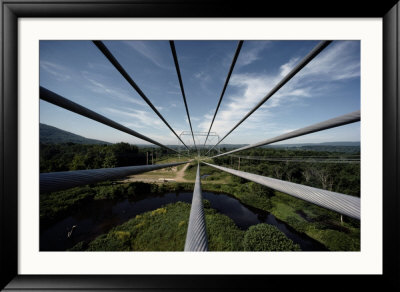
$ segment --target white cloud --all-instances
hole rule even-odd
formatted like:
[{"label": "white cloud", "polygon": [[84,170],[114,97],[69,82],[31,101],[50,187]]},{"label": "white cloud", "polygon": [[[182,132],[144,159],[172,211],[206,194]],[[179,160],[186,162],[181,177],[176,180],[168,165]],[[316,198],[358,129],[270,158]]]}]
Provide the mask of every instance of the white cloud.
[{"label": "white cloud", "polygon": [[56,80],[61,81],[65,81],[71,79],[71,75],[69,73],[68,75],[68,70],[67,68],[63,66],[52,62],[41,60],[40,63],[40,67],[48,73],[52,75]]},{"label": "white cloud", "polygon": [[297,63],[299,59],[299,57],[295,57],[297,58],[293,58],[288,62],[280,66],[280,76],[284,77],[285,76],[294,68]]},{"label": "white cloud", "polygon": [[207,74],[203,71],[197,73],[195,73],[194,76],[196,79],[202,80],[200,81],[205,82],[212,80],[211,79],[210,75]]},{"label": "white cloud", "polygon": [[125,44],[132,48],[143,56],[145,57],[152,62],[152,63],[160,68],[170,70],[174,68],[171,65],[167,64],[161,55],[151,46],[149,46],[147,42],[143,41],[124,41]]},{"label": "white cloud", "polygon": [[239,67],[248,65],[259,59],[260,59],[260,54],[263,50],[269,46],[271,42],[267,41],[251,41],[247,42],[244,42],[244,46],[242,48],[239,56],[237,62],[237,66]]},{"label": "white cloud", "polygon": [[123,122],[119,123],[122,124],[122,125],[135,131],[137,131],[137,129],[142,129],[146,128],[146,126],[142,124],[138,123],[128,122]]},{"label": "white cloud", "polygon": [[[225,133],[229,130],[257,104],[275,85],[281,79],[280,75],[273,76],[269,75],[241,74],[234,74],[231,79],[230,85],[238,89],[237,93],[226,98],[228,101],[219,111],[215,120],[212,130],[220,134]],[[251,115],[240,127],[246,129],[255,129],[261,126],[265,128],[265,122],[271,115],[270,109],[278,106],[284,101],[292,100],[296,98],[309,96],[309,89],[305,88],[295,89],[288,87],[282,93],[278,94],[269,100],[266,104]],[[204,117],[203,122],[198,125],[203,130],[208,130],[213,116],[213,114],[207,113]]]},{"label": "white cloud", "polygon": [[110,64],[112,63],[102,63],[88,62],[87,65],[87,67],[97,72],[100,71],[109,71],[110,69],[114,69],[114,67]]},{"label": "white cloud", "polygon": [[83,73],[82,71],[82,76],[89,82],[87,85],[88,89],[89,89],[93,92],[105,95],[109,96],[107,97],[118,99],[125,102],[132,103],[136,105],[144,106],[146,105],[144,101],[140,100],[139,99],[129,95],[127,92],[121,89],[117,88],[107,85],[107,86],[93,79],[96,77],[85,71]]},{"label": "white cloud", "polygon": [[181,91],[179,91],[168,90],[166,91],[168,94],[181,95]]},{"label": "white cloud", "polygon": [[190,117],[191,121],[199,121],[203,118],[192,116]]},{"label": "white cloud", "polygon": [[[298,100],[308,98],[317,98],[322,87],[325,90],[332,86],[331,82],[351,78],[358,77],[360,73],[359,59],[352,54],[348,54],[357,47],[351,42],[340,42],[332,45],[326,49],[326,51],[311,62],[295,77],[285,85],[268,100],[242,124],[234,131],[260,129],[272,131],[276,130],[271,122],[271,118],[275,113],[271,110],[284,104],[289,105]],[[299,61],[300,57],[293,57],[284,64],[280,66],[280,70],[275,75],[271,74],[235,74],[231,77],[230,86],[237,88],[236,93],[225,97],[225,102],[218,113],[213,125],[212,130],[220,134],[228,132],[235,125],[285,76]],[[203,130],[207,131],[210,125],[214,113],[208,113],[204,115],[203,122],[198,125]]]},{"label": "white cloud", "polygon": [[[165,145],[178,145],[180,142],[173,133],[170,133],[174,136],[158,135],[156,135],[152,134],[151,138]],[[185,146],[182,146],[182,150],[184,147]]]},{"label": "white cloud", "polygon": [[122,115],[130,118],[134,118],[135,122],[134,123],[130,122],[124,123],[134,126],[138,128],[145,128],[150,127],[159,128],[159,127],[164,125],[162,121],[159,118],[155,119],[153,114],[149,112],[146,111],[133,109],[128,111],[127,110],[123,110],[111,108],[106,108],[102,111],[107,111],[112,113],[115,114]]},{"label": "white cloud", "polygon": [[168,106],[156,106],[156,108],[161,112],[165,112],[163,113],[170,112],[170,110],[176,108],[177,106],[177,104],[173,103],[171,104],[166,105]]},{"label": "white cloud", "polygon": [[359,48],[358,47],[355,42],[349,41],[343,41],[341,42],[333,43],[322,52],[301,71],[301,75],[305,77],[312,77],[316,79],[339,80],[348,79],[360,76],[360,60],[354,57],[355,54],[350,54]]}]

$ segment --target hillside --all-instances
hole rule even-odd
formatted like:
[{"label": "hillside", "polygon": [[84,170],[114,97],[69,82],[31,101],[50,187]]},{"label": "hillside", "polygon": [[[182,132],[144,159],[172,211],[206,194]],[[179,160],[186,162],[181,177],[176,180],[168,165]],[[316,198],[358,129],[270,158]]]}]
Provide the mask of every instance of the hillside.
[{"label": "hillside", "polygon": [[49,144],[58,144],[72,142],[70,143],[83,144],[111,144],[111,143],[103,141],[93,139],[89,139],[82,136],[71,133],[72,132],[65,131],[55,127],[40,123],[40,143]]}]

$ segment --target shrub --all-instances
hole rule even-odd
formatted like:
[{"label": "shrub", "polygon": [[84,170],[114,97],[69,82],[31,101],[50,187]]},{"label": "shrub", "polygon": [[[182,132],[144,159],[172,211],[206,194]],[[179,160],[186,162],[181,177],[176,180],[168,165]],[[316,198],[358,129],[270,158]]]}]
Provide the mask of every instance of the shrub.
[{"label": "shrub", "polygon": [[105,187],[98,188],[97,192],[95,196],[95,199],[109,199],[113,198],[113,187],[111,186],[103,186]]},{"label": "shrub", "polygon": [[130,232],[122,231],[116,231],[114,235],[117,239],[118,240],[124,243],[124,244],[129,243],[130,237]]},{"label": "shrub", "polygon": [[264,198],[269,198],[275,195],[273,189],[267,187],[257,183],[251,182],[250,185],[250,191],[259,197]]},{"label": "shrub", "polygon": [[150,193],[154,194],[159,192],[159,189],[157,184],[151,184],[150,187]]},{"label": "shrub", "polygon": [[249,181],[245,179],[244,178],[232,175],[232,178],[233,182],[240,184],[244,184],[245,183]]},{"label": "shrub", "polygon": [[86,242],[85,241],[81,241],[75,245],[71,248],[66,251],[84,251],[86,250],[88,246]]},{"label": "shrub", "polygon": [[126,191],[127,196],[129,197],[133,197],[135,194],[135,187],[133,186],[129,186]]},{"label": "shrub", "polygon": [[243,251],[243,241],[244,231],[240,230],[235,224],[232,219],[224,215],[220,214],[214,209],[205,209],[205,216],[209,251]]},{"label": "shrub", "polygon": [[211,208],[211,204],[209,200],[205,199],[203,199],[203,207],[204,209],[208,209]]},{"label": "shrub", "polygon": [[252,226],[247,230],[245,234],[243,243],[245,251],[289,251],[300,250],[299,246],[293,243],[293,241],[286,237],[285,234],[280,231],[274,226],[264,223]]},{"label": "shrub", "polygon": [[296,230],[303,233],[307,230],[307,227],[308,223],[300,220],[298,219],[294,216],[288,216],[286,219],[286,223],[287,223],[291,226]]},{"label": "shrub", "polygon": [[325,230],[318,230],[315,235],[319,241],[326,245],[331,251],[350,251],[348,250],[356,251],[360,251],[360,242],[359,238],[353,238],[341,232],[335,230],[327,229]]}]

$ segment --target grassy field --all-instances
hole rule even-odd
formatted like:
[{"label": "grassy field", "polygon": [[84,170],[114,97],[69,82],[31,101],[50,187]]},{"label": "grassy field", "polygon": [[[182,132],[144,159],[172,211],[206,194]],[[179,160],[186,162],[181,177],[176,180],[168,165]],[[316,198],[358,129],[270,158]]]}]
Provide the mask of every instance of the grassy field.
[{"label": "grassy field", "polygon": [[[81,242],[74,246],[70,251],[183,251],[187,232],[189,213],[190,215],[190,204],[180,202],[172,204],[168,204],[160,208],[139,215],[125,223],[115,227],[107,233],[100,236],[90,242]],[[208,240],[208,247],[210,251],[232,251],[255,250],[274,251],[279,250],[292,251],[300,248],[296,245],[281,232],[273,226],[266,230],[264,224],[255,225],[261,232],[251,229],[247,231],[240,230],[229,217],[218,213],[214,209],[210,208],[209,202],[205,201],[204,206],[205,211],[206,229]],[[273,238],[268,245],[264,244],[266,238]]]},{"label": "grassy field", "polygon": [[161,178],[173,178],[176,176],[176,172],[180,170],[184,165],[180,166],[176,166],[162,169],[152,171],[137,175],[134,175],[134,177],[147,178],[158,180],[156,179]]},{"label": "grassy field", "polygon": [[[131,176],[127,179],[121,180],[124,182],[140,181],[161,183],[164,181],[161,179],[169,179],[183,182],[183,173],[181,174],[182,169],[186,167],[187,164],[181,164],[181,165],[160,169],[144,173]],[[183,159],[173,158],[175,157],[169,157],[158,161],[154,164],[162,164],[178,162],[185,162],[189,160],[187,158]]]},{"label": "grassy field", "polygon": [[[155,163],[153,164],[163,164],[167,163],[182,162],[188,161],[191,160],[187,157],[181,156],[179,159],[178,155],[174,156],[171,156],[158,158],[158,159],[154,161]],[[151,163],[151,158],[149,158],[149,163]]]},{"label": "grassy field", "polygon": [[[208,175],[208,176],[202,179],[202,184],[204,183],[219,184],[228,184],[233,182],[232,180],[232,176],[226,173],[209,166],[202,164],[200,164],[200,175]],[[197,167],[197,161],[192,161],[188,167],[185,172],[184,179],[194,181],[196,177]]]},{"label": "grassy field", "polygon": [[[158,159],[154,164],[162,164],[180,162],[186,162],[190,160],[190,158],[182,156],[180,158],[177,156],[172,156],[174,157],[170,157],[162,158]],[[158,174],[162,174],[166,172],[178,171],[182,169],[185,165],[186,164],[182,164],[172,168],[165,169],[168,171],[159,170],[147,173],[146,174],[156,175]]]}]

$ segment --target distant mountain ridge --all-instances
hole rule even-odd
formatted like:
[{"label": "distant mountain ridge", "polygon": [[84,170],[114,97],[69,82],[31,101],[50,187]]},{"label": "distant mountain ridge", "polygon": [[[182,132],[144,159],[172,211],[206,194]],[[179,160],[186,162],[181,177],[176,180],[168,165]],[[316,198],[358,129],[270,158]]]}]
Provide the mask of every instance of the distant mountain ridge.
[{"label": "distant mountain ridge", "polygon": [[[75,143],[78,144],[106,144],[110,145],[111,143],[99,140],[90,139],[46,124],[40,123],[40,142],[47,144]],[[260,147],[273,148],[295,148],[303,150],[326,151],[355,152],[360,151],[360,142],[346,141],[339,142],[310,143],[288,144],[274,144]],[[219,144],[220,148],[232,149],[249,145],[247,144]],[[142,144],[137,144],[138,147],[158,147],[158,146]],[[167,145],[173,148],[179,147],[178,145]],[[204,148],[200,145],[198,145],[199,148]]]},{"label": "distant mountain ridge", "polygon": [[[307,146],[313,147],[314,146],[318,147],[321,146],[331,146],[356,147],[360,147],[360,142],[358,141],[343,141],[339,142],[333,142],[313,143],[309,143],[287,144],[274,144],[262,146],[259,147],[276,148],[295,148]],[[243,147],[248,145],[250,144],[219,144],[220,149],[221,148],[238,148]],[[149,145],[147,144],[138,144],[135,146],[142,147],[149,147]],[[197,145],[198,148],[209,148],[209,145],[205,146],[201,145]],[[165,146],[172,147],[177,147],[179,146],[177,145],[169,144]],[[184,146],[180,146],[178,147],[183,147]]]},{"label": "distant mountain ridge", "polygon": [[333,142],[313,143],[304,143],[292,144],[288,144],[270,145],[270,147],[276,146],[274,147],[294,147],[313,146],[345,146],[345,147],[349,146],[353,147],[360,146],[360,142],[358,141],[342,141],[338,142]]},{"label": "distant mountain ridge", "polygon": [[335,152],[352,153],[356,153],[360,152],[360,142],[346,142],[336,142],[314,143],[307,143],[291,144],[271,145],[263,146],[266,148],[271,148],[303,150],[325,152]]},{"label": "distant mountain ridge", "polygon": [[111,144],[111,143],[103,141],[92,139],[86,138],[82,136],[73,133],[45,124],[40,123],[40,143],[51,144],[71,143],[82,144]]},{"label": "distant mountain ridge", "polygon": [[[263,148],[288,149],[297,150],[304,150],[324,152],[334,152],[355,153],[360,152],[360,141],[341,141],[339,142],[310,143],[286,144],[274,144],[262,146],[260,147]],[[243,147],[249,144],[223,144],[219,146],[228,150]]]},{"label": "distant mountain ridge", "polygon": [[[307,143],[285,144],[273,144],[262,146],[259,147],[272,148],[297,148],[307,146],[313,147],[314,146],[318,147],[323,146],[332,146],[353,147],[360,147],[360,142],[358,141],[342,141],[338,142],[334,142],[312,143]],[[220,144],[219,147],[224,148],[238,148],[243,147],[248,145],[250,144]]]}]

